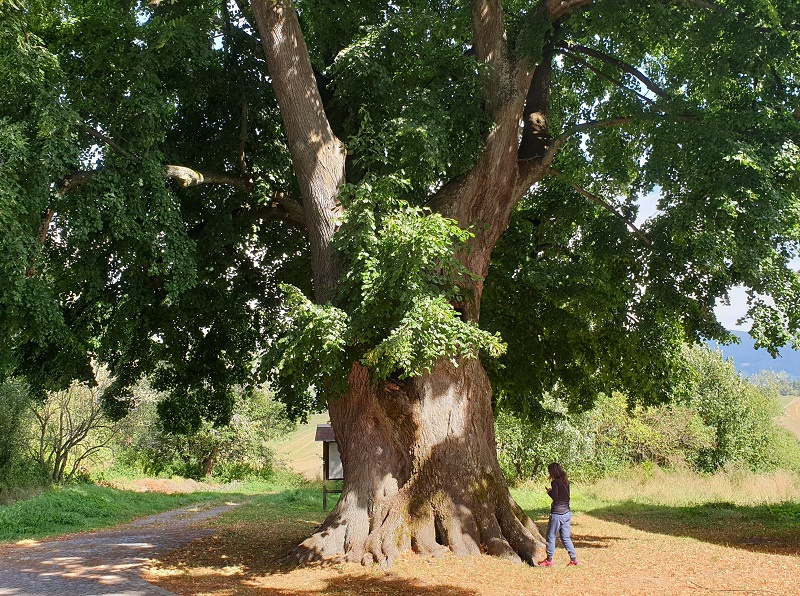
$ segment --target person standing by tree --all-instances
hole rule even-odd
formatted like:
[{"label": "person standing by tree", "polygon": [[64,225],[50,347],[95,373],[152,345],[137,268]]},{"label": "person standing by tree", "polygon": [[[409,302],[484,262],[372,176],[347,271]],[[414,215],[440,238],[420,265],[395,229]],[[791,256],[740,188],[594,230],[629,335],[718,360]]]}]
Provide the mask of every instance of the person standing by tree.
[{"label": "person standing by tree", "polygon": [[552,500],[547,532],[546,543],[547,558],[539,564],[548,567],[552,566],[556,540],[556,534],[560,535],[563,544],[570,556],[569,565],[578,565],[577,555],[571,537],[571,524],[572,516],[570,508],[570,486],[568,476],[559,463],[555,462],[548,465],[548,471],[552,486],[546,490]]}]

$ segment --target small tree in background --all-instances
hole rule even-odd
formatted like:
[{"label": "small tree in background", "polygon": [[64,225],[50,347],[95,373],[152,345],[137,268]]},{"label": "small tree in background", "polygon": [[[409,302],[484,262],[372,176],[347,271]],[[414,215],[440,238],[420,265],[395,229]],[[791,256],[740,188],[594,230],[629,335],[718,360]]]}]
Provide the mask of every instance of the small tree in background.
[{"label": "small tree in background", "polygon": [[111,383],[108,371],[102,368],[94,368],[95,384],[73,383],[66,390],[49,393],[43,402],[31,402],[32,426],[31,450],[33,456],[54,482],[69,480],[95,460],[102,451],[109,448],[118,426],[105,415],[102,407],[103,395]]},{"label": "small tree in background", "polygon": [[714,444],[698,453],[698,466],[703,470],[712,471],[731,464],[742,464],[754,470],[775,468],[784,456],[774,443],[779,432],[774,423],[774,418],[780,414],[777,402],[768,390],[763,390],[744,379],[736,370],[732,360],[724,360],[720,351],[701,346],[693,346],[686,349],[686,357],[693,372],[692,388],[683,402],[686,406],[696,409],[706,424],[714,429]]},{"label": "small tree in background", "polygon": [[163,403],[165,395],[155,391],[144,381],[134,392],[136,405],[129,416],[122,422],[124,430],[120,436],[120,460],[151,474],[175,474],[198,479],[213,476],[217,479],[228,480],[270,476],[274,465],[274,456],[268,442],[294,429],[296,425],[287,418],[284,405],[274,400],[271,393],[262,387],[249,394],[239,391],[235,392],[234,412],[228,424],[217,425],[201,419],[197,424],[179,425],[173,417],[171,425],[166,424],[158,415],[159,403]]}]

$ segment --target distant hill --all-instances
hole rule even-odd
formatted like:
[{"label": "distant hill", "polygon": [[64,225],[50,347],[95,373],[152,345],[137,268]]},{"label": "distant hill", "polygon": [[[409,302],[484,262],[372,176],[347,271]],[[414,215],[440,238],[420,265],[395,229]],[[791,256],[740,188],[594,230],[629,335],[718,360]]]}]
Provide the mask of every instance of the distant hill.
[{"label": "distant hill", "polygon": [[753,340],[746,332],[731,331],[739,340],[740,344],[721,345],[712,341],[708,343],[712,348],[719,347],[726,359],[732,358],[737,369],[745,376],[753,375],[763,371],[785,372],[789,378],[795,380],[800,379],[800,352],[789,347],[780,348],[780,357],[773,359],[765,349],[755,349]]}]

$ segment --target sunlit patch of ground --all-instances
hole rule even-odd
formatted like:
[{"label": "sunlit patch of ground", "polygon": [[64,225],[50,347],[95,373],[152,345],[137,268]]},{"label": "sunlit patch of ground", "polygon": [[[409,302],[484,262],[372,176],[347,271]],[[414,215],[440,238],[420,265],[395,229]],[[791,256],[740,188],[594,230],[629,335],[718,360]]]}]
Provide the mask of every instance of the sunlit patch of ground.
[{"label": "sunlit patch of ground", "polygon": [[219,484],[199,482],[192,479],[184,478],[137,478],[133,479],[121,478],[117,478],[112,481],[104,483],[120,490],[127,490],[137,492],[155,492],[167,494],[201,492],[211,492],[219,489]]}]

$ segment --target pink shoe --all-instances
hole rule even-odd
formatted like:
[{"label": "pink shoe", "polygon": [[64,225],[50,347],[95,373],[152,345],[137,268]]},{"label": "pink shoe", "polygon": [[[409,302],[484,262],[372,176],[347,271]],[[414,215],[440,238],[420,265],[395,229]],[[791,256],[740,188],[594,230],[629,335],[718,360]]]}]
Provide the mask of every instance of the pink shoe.
[{"label": "pink shoe", "polygon": [[568,564],[568,566],[578,566],[579,564],[578,560],[576,559],[572,559]]},{"label": "pink shoe", "polygon": [[553,564],[552,560],[548,559],[546,559],[544,560],[538,564],[538,566],[551,567],[553,566]]}]

